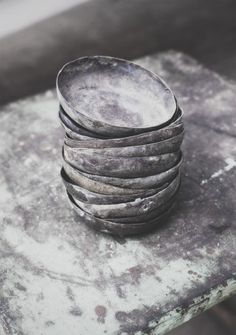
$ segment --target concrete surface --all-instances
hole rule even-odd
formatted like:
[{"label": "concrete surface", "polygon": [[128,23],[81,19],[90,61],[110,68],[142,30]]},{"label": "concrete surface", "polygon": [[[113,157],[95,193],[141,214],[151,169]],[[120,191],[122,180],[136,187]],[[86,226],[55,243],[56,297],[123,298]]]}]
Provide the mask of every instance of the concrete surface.
[{"label": "concrete surface", "polygon": [[153,233],[145,236],[127,239],[118,239],[93,232],[76,217],[69,206],[59,173],[61,162],[61,147],[63,136],[57,117],[57,102],[52,91],[3,107],[0,117],[2,129],[0,133],[0,157],[2,169],[0,188],[1,195],[0,258],[0,317],[3,334],[39,335],[92,334],[96,328],[96,334],[123,335],[162,334],[195,316],[236,292],[236,259],[235,192],[236,168],[235,123],[236,85],[226,81],[217,75],[205,69],[193,60],[179,53],[170,52],[139,60],[141,64],[162,75],[174,90],[185,113],[186,135],[183,148],[184,154],[183,178],[176,209],[167,222]]}]

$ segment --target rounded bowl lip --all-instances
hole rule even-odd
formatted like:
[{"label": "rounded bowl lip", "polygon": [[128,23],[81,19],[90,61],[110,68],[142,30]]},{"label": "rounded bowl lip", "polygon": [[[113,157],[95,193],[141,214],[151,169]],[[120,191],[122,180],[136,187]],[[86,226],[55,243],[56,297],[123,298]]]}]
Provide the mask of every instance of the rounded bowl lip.
[{"label": "rounded bowl lip", "polygon": [[[56,89],[59,101],[63,108],[66,110],[67,106],[71,110],[79,115],[88,122],[94,123],[98,126],[105,128],[111,129],[119,131],[131,132],[136,130],[140,132],[158,128],[163,126],[171,120],[176,112],[178,108],[177,102],[173,92],[169,86],[165,81],[165,80],[155,73],[136,63],[131,61],[116,57],[100,55],[94,55],[92,56],[85,56],[77,58],[64,64],[58,72],[56,79]],[[173,101],[173,106],[174,106],[171,117],[167,120],[157,125],[145,127],[134,127],[118,126],[105,122],[92,118],[90,118],[82,112],[74,108],[72,104],[65,98],[61,92],[60,85],[60,78],[64,73],[65,68],[78,62],[92,60],[97,60],[107,60],[111,62],[116,62],[129,65],[142,70],[152,77],[152,79],[156,80],[163,85],[164,89],[169,92],[170,96]],[[83,124],[80,125],[84,126]]]},{"label": "rounded bowl lip", "polygon": [[170,206],[154,219],[149,220],[144,222],[132,223],[126,224],[128,223],[120,223],[107,220],[109,219],[100,218],[82,210],[75,202],[74,198],[68,193],[67,194],[68,200],[71,207],[78,213],[80,218],[84,218],[84,224],[91,227],[100,232],[103,233],[120,236],[122,237],[131,235],[135,235],[146,234],[151,230],[156,229],[158,224],[162,222],[163,218],[164,218],[170,215],[170,213],[174,207],[175,203],[173,202]]},{"label": "rounded bowl lip", "polygon": [[[58,116],[62,124],[71,131],[79,134],[80,135],[88,137],[88,139],[94,140],[95,139],[104,140],[109,139],[109,137],[103,136],[95,133],[95,132],[93,133],[80,125],[77,124],[65,111],[62,107],[63,106],[59,105],[59,109]],[[72,129],[71,125],[72,123],[73,127]],[[78,133],[78,129],[79,127],[79,131]],[[77,127],[77,131],[76,129]]]},{"label": "rounded bowl lip", "polygon": [[[91,207],[91,213],[89,209],[88,213],[93,216],[101,218],[107,220],[111,217],[115,219],[117,217],[124,217],[125,216],[130,217],[146,213],[145,209],[141,208],[137,211],[132,212],[132,208],[134,211],[137,204],[141,206],[151,200],[151,206],[155,206],[155,202],[161,201],[163,204],[168,200],[175,194],[179,187],[181,182],[181,177],[179,172],[174,179],[166,186],[162,189],[156,193],[151,195],[144,198],[143,199],[139,198],[133,201],[127,203],[113,204],[110,206],[103,208],[98,205],[94,204],[85,204],[85,206]],[[120,216],[120,212],[119,208],[121,204],[127,205],[127,207],[121,210],[127,212]],[[80,207],[79,200],[75,199],[76,204]],[[112,217],[111,213],[105,214],[108,210],[108,212],[112,211]],[[81,208],[86,212],[88,210]],[[101,210],[101,213],[97,213]],[[102,212],[106,215],[101,214]],[[163,201],[164,197],[166,199]],[[153,210],[154,208],[150,209]]]},{"label": "rounded bowl lip", "polygon": [[[97,141],[105,141],[128,140],[132,138],[139,138],[140,135],[142,135],[150,133],[150,134],[156,131],[158,131],[172,128],[173,126],[181,123],[183,126],[183,121],[182,121],[184,113],[182,109],[178,105],[176,111],[170,122],[161,128],[155,129],[150,131],[146,131],[141,133],[125,136],[113,136],[111,137],[95,133],[90,130],[87,129],[80,125],[69,116],[65,111],[61,105],[59,105],[59,109],[58,116],[61,123],[64,128],[67,135],[77,136],[84,137],[83,141],[85,140],[90,142]],[[73,125],[77,128],[77,130],[73,129],[65,119],[66,118],[68,118]],[[70,139],[73,140],[73,137]]]},{"label": "rounded bowl lip", "polygon": [[[132,180],[145,179],[157,176],[164,173],[169,172],[169,171],[174,169],[175,168],[180,169],[183,163],[184,159],[182,151],[180,149],[179,154],[179,158],[174,166],[162,172],[155,174],[143,177],[135,177],[125,178],[105,176],[102,176],[95,174],[82,171],[72,165],[68,162],[66,161],[67,164],[70,165],[71,168],[78,171],[78,173],[88,178],[91,176],[99,177],[103,177],[100,179],[107,179],[108,181],[113,179]],[[100,180],[99,182],[105,182],[101,180]],[[93,180],[96,180],[94,179],[90,178]],[[111,185],[113,184],[108,184]]]},{"label": "rounded bowl lip", "polygon": [[[141,137],[142,138],[145,137],[152,136],[157,132],[165,132],[170,130],[171,129],[179,128],[182,129],[178,134],[183,131],[184,131],[183,115],[183,111],[179,108],[179,114],[174,122],[162,128],[158,129],[152,130],[149,132],[145,132],[128,136],[119,137],[101,138],[93,138],[90,136],[82,140],[80,138],[78,141],[76,136],[83,136],[80,134],[78,134],[70,129],[65,129],[66,138],[68,136],[69,140],[72,141],[78,142],[85,144],[85,146],[79,146],[82,148],[101,148],[122,147],[129,146],[131,145],[129,141],[139,141]],[[145,143],[140,143],[137,145],[152,143],[156,141],[151,141],[144,140]],[[117,140],[119,142],[124,142],[128,141],[129,144],[124,144],[118,145],[116,144]],[[98,146],[94,146],[92,145],[96,143],[104,144],[104,147],[102,144],[102,147]],[[108,141],[109,145],[105,145],[106,141]],[[65,126],[62,122],[63,127],[65,128]],[[135,145],[135,146],[138,144],[132,144],[132,146]],[[163,140],[157,140],[157,142],[158,142]]]}]

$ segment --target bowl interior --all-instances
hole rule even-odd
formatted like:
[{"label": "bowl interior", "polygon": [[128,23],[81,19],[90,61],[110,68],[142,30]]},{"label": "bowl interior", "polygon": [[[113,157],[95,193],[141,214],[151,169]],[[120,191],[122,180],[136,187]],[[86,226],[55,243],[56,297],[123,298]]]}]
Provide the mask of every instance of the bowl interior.
[{"label": "bowl interior", "polygon": [[136,128],[147,128],[161,125],[169,121],[173,116],[176,110],[176,102],[172,92],[160,78],[152,73],[137,65],[126,61],[102,56],[81,58],[65,65],[59,74],[57,81],[58,89],[63,97],[73,110],[82,114],[92,120],[111,125],[115,127]]}]

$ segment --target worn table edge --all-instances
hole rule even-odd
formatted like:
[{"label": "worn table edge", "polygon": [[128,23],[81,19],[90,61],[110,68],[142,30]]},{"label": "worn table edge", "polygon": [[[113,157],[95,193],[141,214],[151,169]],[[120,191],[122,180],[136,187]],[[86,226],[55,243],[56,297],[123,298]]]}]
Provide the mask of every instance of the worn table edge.
[{"label": "worn table edge", "polygon": [[172,310],[168,310],[157,320],[153,320],[148,329],[142,331],[137,333],[136,335],[164,335],[169,331],[179,326],[197,316],[203,312],[220,303],[227,299],[236,294],[236,274],[233,274],[234,278],[229,279],[216,286],[209,291],[198,297],[193,298],[192,304],[188,305],[186,304],[185,309],[181,306],[176,308]]}]

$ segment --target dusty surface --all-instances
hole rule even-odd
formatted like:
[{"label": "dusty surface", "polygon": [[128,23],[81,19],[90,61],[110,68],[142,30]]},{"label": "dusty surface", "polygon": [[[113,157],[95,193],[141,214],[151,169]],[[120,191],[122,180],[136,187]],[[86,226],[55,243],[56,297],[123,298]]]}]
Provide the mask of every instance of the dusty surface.
[{"label": "dusty surface", "polygon": [[168,222],[155,233],[142,237],[122,240],[94,233],[78,220],[69,206],[60,176],[61,158],[61,147],[63,136],[57,117],[57,102],[52,92],[6,106],[0,116],[1,125],[0,140],[0,162],[1,166],[0,201],[0,334],[39,335],[64,335],[111,334],[119,335],[161,334],[236,292],[236,261],[235,257],[236,239],[235,212],[236,149],[235,142],[236,131],[235,122],[236,87],[203,68],[188,57],[170,52],[141,60],[142,64],[162,75],[171,86],[185,112],[185,122],[186,134],[183,148],[185,156],[182,185],[179,195],[177,208]]},{"label": "dusty surface", "polygon": [[112,135],[119,136],[119,134],[128,136],[134,133],[141,133],[149,128],[162,125],[169,121],[174,115],[176,111],[176,102],[173,94],[166,84],[159,78],[143,68],[126,61],[115,58],[100,56],[83,57],[66,64],[59,72],[57,78],[57,90],[60,103],[64,109],[72,119],[89,130],[113,137]]}]

